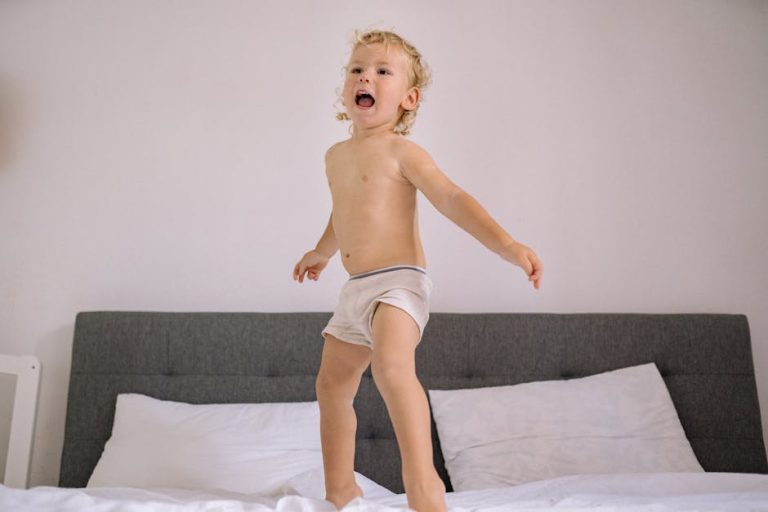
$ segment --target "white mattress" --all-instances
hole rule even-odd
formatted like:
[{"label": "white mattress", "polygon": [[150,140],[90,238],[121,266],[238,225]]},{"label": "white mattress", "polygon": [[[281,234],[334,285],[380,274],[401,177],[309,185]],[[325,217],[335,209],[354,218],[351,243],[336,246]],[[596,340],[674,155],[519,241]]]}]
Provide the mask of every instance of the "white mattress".
[{"label": "white mattress", "polygon": [[[450,512],[481,512],[566,510],[635,511],[768,511],[768,475],[747,473],[648,473],[601,475],[577,475],[539,481],[505,488],[447,493],[446,500]],[[231,512],[335,512],[335,507],[328,501],[294,495],[267,497],[251,496],[222,491],[203,492],[179,489],[93,488],[64,488],[40,486],[25,490],[15,489],[0,485],[0,510],[19,512],[55,511],[70,512],[178,512],[182,511]],[[357,498],[344,507],[344,512],[391,512],[408,510],[405,493],[377,499]]]}]

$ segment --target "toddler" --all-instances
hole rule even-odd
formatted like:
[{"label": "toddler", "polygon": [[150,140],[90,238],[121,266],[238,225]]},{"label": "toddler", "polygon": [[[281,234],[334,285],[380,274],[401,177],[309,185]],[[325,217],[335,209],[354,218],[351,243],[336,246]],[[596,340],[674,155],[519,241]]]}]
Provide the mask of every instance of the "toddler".
[{"label": "toddler", "polygon": [[346,111],[336,117],[352,121],[350,138],[332,145],[325,154],[325,170],[333,206],[327,226],[315,248],[304,254],[293,270],[293,279],[302,284],[305,276],[316,281],[337,250],[350,277],[341,290],[336,310],[322,333],[324,343],[316,390],[321,416],[321,439],[327,500],[340,509],[363,492],[354,479],[356,419],[353,404],[362,375],[370,363],[373,379],[384,400],[394,428],[402,462],[401,473],[409,507],[419,512],[446,512],[445,485],[434,468],[428,400],[415,371],[415,352],[428,319],[432,282],[426,271],[426,260],[420,240],[417,210],[417,189],[440,212],[502,258],[522,268],[536,289],[540,289],[543,266],[532,249],[516,241],[499,226],[475,199],[444,175],[424,148],[405,138],[414,122],[430,73],[419,52],[407,41],[391,31],[372,30],[362,34],[356,31],[341,98]]}]

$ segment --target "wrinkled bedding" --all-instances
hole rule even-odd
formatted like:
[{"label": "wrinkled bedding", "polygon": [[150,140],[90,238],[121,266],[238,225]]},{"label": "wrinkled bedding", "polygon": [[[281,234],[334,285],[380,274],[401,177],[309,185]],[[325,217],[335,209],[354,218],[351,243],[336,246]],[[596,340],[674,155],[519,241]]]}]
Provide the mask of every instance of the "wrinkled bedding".
[{"label": "wrinkled bedding", "polygon": [[[634,511],[768,511],[768,475],[748,473],[647,473],[600,475],[575,475],[539,481],[503,488],[446,493],[449,512],[482,512],[567,510]],[[288,492],[277,496],[244,495],[226,491],[208,490],[113,488],[64,488],[40,486],[25,490],[10,488],[0,484],[0,511],[28,512],[47,511],[78,512],[175,512],[185,511],[228,512],[333,512],[337,509],[329,502]],[[344,507],[343,512],[404,512],[409,510],[405,493],[381,498],[357,498]]]}]

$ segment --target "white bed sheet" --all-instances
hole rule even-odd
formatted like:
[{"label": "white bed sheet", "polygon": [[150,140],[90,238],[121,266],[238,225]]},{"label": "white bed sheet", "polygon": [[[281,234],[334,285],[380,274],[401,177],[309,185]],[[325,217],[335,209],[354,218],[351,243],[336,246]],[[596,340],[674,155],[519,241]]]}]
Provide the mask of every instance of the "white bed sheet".
[{"label": "white bed sheet", "polygon": [[[533,482],[505,488],[446,493],[449,512],[502,512],[587,510],[614,511],[725,511],[729,512],[768,511],[768,475],[748,473],[648,473],[601,475],[575,475]],[[40,486],[25,490],[15,489],[0,485],[0,511],[29,512],[55,511],[68,512],[178,512],[185,511],[230,512],[335,512],[335,507],[328,501],[294,495],[267,497],[220,491],[201,492],[181,489],[89,488],[64,488]],[[408,512],[405,493],[378,499],[357,498],[344,507],[343,512]]]}]

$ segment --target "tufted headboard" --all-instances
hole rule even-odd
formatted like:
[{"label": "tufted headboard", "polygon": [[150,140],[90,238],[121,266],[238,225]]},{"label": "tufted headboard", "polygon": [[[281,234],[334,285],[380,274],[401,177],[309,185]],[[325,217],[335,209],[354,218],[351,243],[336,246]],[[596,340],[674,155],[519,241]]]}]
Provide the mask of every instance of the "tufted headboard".
[{"label": "tufted headboard", "polygon": [[[417,374],[425,390],[507,385],[533,381],[580,377],[654,361],[661,372],[697,458],[706,471],[768,473],[755,380],[748,322],[745,315],[592,313],[571,314],[507,313],[432,313],[416,353]],[[314,384],[322,353],[321,331],[332,314],[319,312],[269,313],[91,311],[76,316],[64,440],[59,483],[61,487],[85,487],[111,432],[117,394],[131,391],[162,399],[195,403],[235,403],[316,401]],[[386,407],[367,368],[354,404],[358,417],[355,470],[397,493],[403,493],[399,452]],[[435,464],[449,492],[451,488],[433,419],[432,429]]]}]

